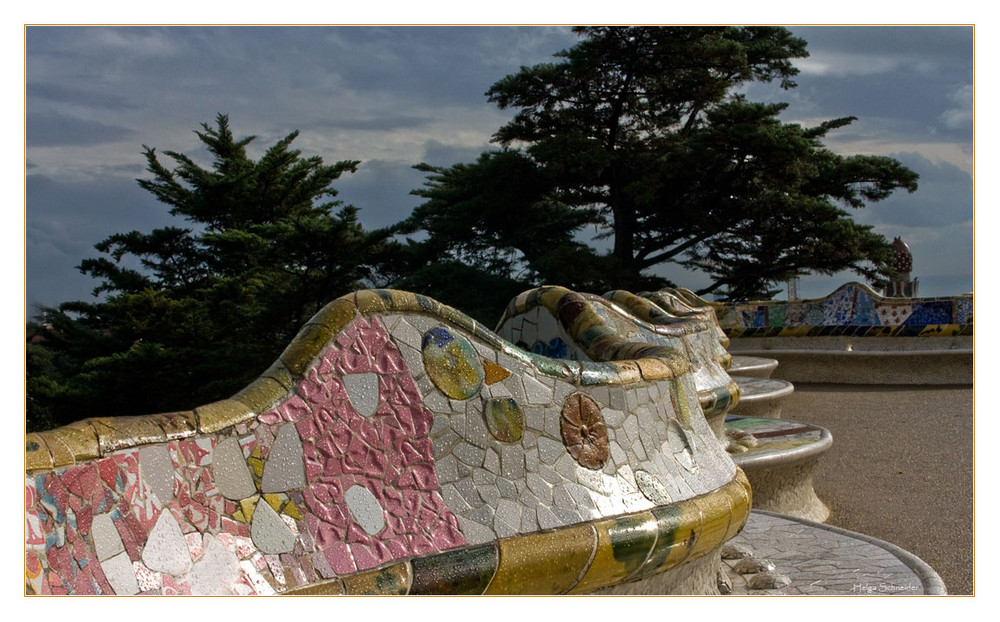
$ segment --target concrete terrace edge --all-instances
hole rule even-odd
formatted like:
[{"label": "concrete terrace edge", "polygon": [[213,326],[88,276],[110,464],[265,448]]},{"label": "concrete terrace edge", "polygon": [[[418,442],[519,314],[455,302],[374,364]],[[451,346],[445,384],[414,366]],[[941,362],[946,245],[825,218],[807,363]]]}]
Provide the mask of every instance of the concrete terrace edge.
[{"label": "concrete terrace edge", "polygon": [[810,528],[824,530],[871,544],[889,552],[916,574],[923,584],[925,595],[934,595],[939,596],[948,595],[947,589],[944,582],[932,567],[915,555],[892,543],[870,536],[831,525],[800,518],[793,516],[765,510],[753,509],[752,513],[759,514],[803,524]]},{"label": "concrete terrace edge", "polygon": [[973,385],[974,353],[972,349],[947,350],[863,351],[820,350],[814,349],[755,349],[736,347],[733,352],[750,356],[767,356],[780,362],[772,377],[796,383],[891,384],[913,385]]},{"label": "concrete terrace edge", "polygon": [[734,375],[767,379],[771,377],[778,365],[778,361],[772,358],[756,357],[738,355],[734,355],[732,359],[732,364],[728,371],[730,375]]}]

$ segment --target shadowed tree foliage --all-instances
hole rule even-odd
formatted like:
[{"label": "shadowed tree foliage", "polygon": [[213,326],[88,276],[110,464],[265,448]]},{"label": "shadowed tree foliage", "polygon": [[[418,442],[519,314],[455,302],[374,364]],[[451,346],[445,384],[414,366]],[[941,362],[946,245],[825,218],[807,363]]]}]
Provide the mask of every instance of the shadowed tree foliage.
[{"label": "shadowed tree foliage", "polygon": [[415,167],[429,174],[425,187],[411,192],[428,200],[394,228],[395,232],[405,234],[424,232],[427,237],[421,242],[409,242],[405,274],[394,286],[430,292],[437,299],[465,310],[488,325],[495,322],[511,297],[537,283],[557,283],[571,288],[589,290],[594,284],[584,266],[605,261],[584,244],[573,239],[581,228],[598,216],[595,210],[568,210],[542,170],[523,154],[510,150],[483,153],[475,163],[443,168],[423,164]]},{"label": "shadowed tree foliage", "polygon": [[[795,87],[793,59],[807,56],[805,42],[780,27],[596,27],[575,29],[583,38],[577,46],[556,54],[559,62],[526,67],[492,85],[486,96],[500,107],[518,111],[493,137],[506,150],[485,154],[475,163],[430,171],[428,187],[416,193],[428,199],[408,221],[408,232],[425,231],[427,248],[443,249],[491,274],[511,276],[531,285],[557,278],[566,284],[584,282],[601,287],[644,289],[664,284],[654,268],[670,262],[707,272],[715,282],[699,293],[718,292],[731,299],[771,297],[771,285],[808,272],[835,272],[848,267],[873,280],[890,274],[888,243],[869,228],[853,222],[845,208],[857,208],[882,199],[898,188],[915,191],[917,175],[891,158],[866,156],[841,157],[824,148],[821,140],[830,131],[849,123],[853,118],[837,119],[809,129],[777,119],[784,105],[751,103],[735,91],[750,81],[778,81],[784,89]],[[573,226],[567,232],[582,233],[589,224],[611,240],[611,252],[603,254],[580,241],[580,236],[554,235],[540,249],[537,240],[547,229],[536,229],[531,214],[540,214],[543,224]],[[460,225],[475,223],[482,234],[471,254]],[[516,274],[506,258],[515,259],[528,269]],[[499,159],[517,163],[516,167],[496,166]]]},{"label": "shadowed tree foliage", "polygon": [[195,406],[229,396],[268,368],[309,317],[332,298],[383,278],[379,269],[393,246],[386,231],[366,232],[357,220],[357,209],[337,202],[332,184],[343,174],[355,171],[358,161],[342,161],[327,166],[319,157],[304,157],[290,146],[299,133],[293,132],[268,149],[258,161],[249,157],[246,148],[255,137],[235,139],[223,114],[212,127],[205,123],[196,134],[213,159],[209,168],[202,167],[187,155],[166,151],[172,165],[166,166],[154,149],[144,148],[150,178],[138,182],[187,224],[154,230],[114,234],[97,245],[103,256],[82,261],[81,271],[101,281],[94,292],[106,296],[101,302],[70,302],[44,310],[29,332],[33,342],[28,345],[28,427],[39,429],[87,417],[147,413]]}]

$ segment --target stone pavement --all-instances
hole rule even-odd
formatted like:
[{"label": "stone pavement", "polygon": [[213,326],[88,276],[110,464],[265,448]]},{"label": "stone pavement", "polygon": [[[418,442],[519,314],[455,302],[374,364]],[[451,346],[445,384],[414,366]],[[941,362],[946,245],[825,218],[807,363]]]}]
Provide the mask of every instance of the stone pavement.
[{"label": "stone pavement", "polygon": [[[723,567],[732,583],[732,595],[940,595],[946,593],[943,581],[928,565],[918,558],[894,545],[874,538],[835,527],[773,513],[754,510],[742,532],[723,551]],[[761,574],[738,572],[745,566],[754,566],[753,561],[774,566],[760,566]]]},{"label": "stone pavement", "polygon": [[973,503],[974,487],[973,432],[973,386],[886,386],[795,383],[795,391],[784,406],[786,418],[821,426],[832,432],[833,445],[820,460],[813,476],[816,493],[832,512],[826,523],[886,541],[907,550],[931,566],[945,582],[949,595],[974,594],[974,554]]}]

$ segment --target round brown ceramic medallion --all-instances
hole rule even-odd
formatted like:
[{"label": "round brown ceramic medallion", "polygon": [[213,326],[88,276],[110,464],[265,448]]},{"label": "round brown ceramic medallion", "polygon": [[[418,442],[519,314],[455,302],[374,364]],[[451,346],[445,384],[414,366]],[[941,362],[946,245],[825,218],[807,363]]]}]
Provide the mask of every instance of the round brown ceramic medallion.
[{"label": "round brown ceramic medallion", "polygon": [[561,419],[561,435],[567,450],[580,465],[595,470],[602,468],[609,457],[609,449],[606,426],[597,403],[588,396],[581,394],[573,394],[568,397],[562,410]]}]

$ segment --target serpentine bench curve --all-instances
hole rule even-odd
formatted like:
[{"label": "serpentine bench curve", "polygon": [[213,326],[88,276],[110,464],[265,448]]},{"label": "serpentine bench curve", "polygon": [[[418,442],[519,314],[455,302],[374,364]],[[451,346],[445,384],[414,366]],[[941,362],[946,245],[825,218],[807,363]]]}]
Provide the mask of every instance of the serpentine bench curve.
[{"label": "serpentine bench curve", "polygon": [[648,356],[687,363],[702,409],[712,429],[720,439],[724,438],[724,416],[740,399],[740,388],[725,371],[732,359],[718,338],[717,327],[702,315],[693,314],[686,319],[669,315],[647,300],[622,290],[600,296],[574,292],[560,286],[545,286],[521,293],[509,304],[497,326],[497,333],[508,340],[541,355],[585,361],[613,362]]},{"label": "serpentine bench curve", "polygon": [[[541,354],[585,360],[609,360],[634,353],[645,341],[647,353],[663,349],[668,353],[684,352],[697,370],[694,377],[704,412],[720,441],[751,482],[754,508],[786,513],[801,518],[824,521],[830,513],[814,492],[812,475],[815,465],[833,441],[828,430],[802,423],[780,421],[782,402],[794,389],[787,381],[727,375],[724,366],[730,362],[721,352],[723,343],[711,309],[704,313],[689,309],[678,297],[662,292],[640,296],[618,289],[601,297],[573,292],[561,287],[548,286],[522,293],[509,304],[496,332]],[[758,367],[773,369],[777,362],[764,360]],[[670,304],[669,310],[659,304]]]},{"label": "serpentine bench curve", "polygon": [[423,296],[390,290],[365,290],[341,297],[316,314],[262,377],[231,398],[188,411],[134,417],[90,419],[25,437],[25,584],[28,594],[403,594],[448,593],[476,594],[623,593],[714,593],[720,567],[719,547],[742,530],[751,504],[749,484],[708,427],[688,359],[655,349],[623,361],[583,362],[547,358],[519,349],[460,313]]}]

